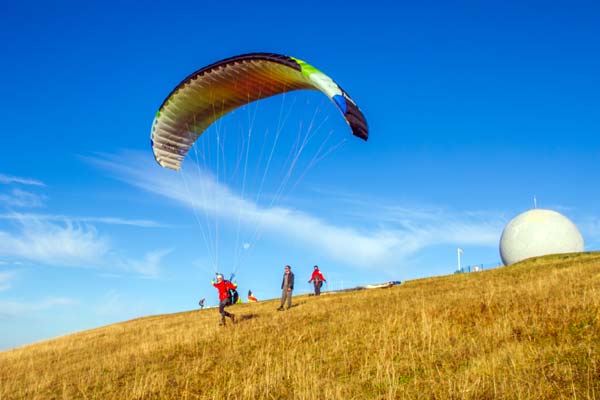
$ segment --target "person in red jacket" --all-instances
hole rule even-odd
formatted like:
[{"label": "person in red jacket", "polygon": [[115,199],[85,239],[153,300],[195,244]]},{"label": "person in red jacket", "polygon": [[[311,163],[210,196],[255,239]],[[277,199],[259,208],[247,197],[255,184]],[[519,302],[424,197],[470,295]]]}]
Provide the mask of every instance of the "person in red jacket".
[{"label": "person in red jacket", "polygon": [[317,265],[315,265],[314,268],[311,278],[308,283],[314,282],[314,287],[315,295],[318,296],[320,295],[320,291],[322,284],[326,281],[323,275],[319,269]]},{"label": "person in red jacket", "polygon": [[225,317],[229,317],[232,323],[235,323],[235,315],[224,310],[226,307],[232,304],[229,295],[229,290],[238,288],[236,284],[232,284],[230,281],[224,280],[222,274],[217,274],[217,282],[212,281],[212,285],[219,291],[219,311],[221,315],[221,320],[220,325],[225,325]]}]

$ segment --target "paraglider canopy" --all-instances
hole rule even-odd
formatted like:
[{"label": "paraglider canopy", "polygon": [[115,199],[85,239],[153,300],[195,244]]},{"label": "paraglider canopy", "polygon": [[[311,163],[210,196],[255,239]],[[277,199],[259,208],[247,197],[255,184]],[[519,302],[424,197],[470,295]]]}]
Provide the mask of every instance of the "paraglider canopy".
[{"label": "paraglider canopy", "polygon": [[152,125],[151,141],[155,159],[161,166],[179,171],[182,162],[191,147],[199,136],[214,122],[231,111],[251,102],[294,90],[309,89],[320,91],[329,97],[343,115],[353,134],[364,140],[368,140],[368,128],[364,116],[355,103],[345,91],[328,76],[306,62],[292,57],[270,53],[252,53],[224,59],[200,69],[189,76],[176,86],[159,108]]}]

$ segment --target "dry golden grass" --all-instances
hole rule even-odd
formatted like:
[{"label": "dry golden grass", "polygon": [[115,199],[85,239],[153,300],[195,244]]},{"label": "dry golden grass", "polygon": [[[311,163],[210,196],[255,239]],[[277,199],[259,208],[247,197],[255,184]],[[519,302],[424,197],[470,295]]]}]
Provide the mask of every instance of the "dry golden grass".
[{"label": "dry golden grass", "polygon": [[294,298],[296,306],[285,312],[276,312],[276,301],[239,305],[230,308],[242,320],[234,326],[218,327],[218,311],[214,309],[148,317],[104,327],[0,353],[0,399],[254,399],[497,399],[600,399],[600,340],[599,317],[600,287],[600,253],[550,256],[495,270],[411,281],[395,288],[326,295],[317,298],[300,296]]}]

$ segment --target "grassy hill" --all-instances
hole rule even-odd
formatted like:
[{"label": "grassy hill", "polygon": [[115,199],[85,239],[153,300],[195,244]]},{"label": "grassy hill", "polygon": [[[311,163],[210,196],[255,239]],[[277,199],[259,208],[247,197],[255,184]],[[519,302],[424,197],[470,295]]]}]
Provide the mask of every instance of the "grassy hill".
[{"label": "grassy hill", "polygon": [[148,317],[95,329],[0,353],[0,399],[51,399],[58,398],[113,399],[260,399],[387,399],[402,398],[421,399],[600,398],[600,253],[544,257],[493,270],[410,281],[392,288],[324,295],[320,297],[299,296],[294,298],[296,306],[286,312],[276,312],[276,301],[238,305],[231,308],[240,321],[234,326],[218,327],[218,311],[214,309]]}]

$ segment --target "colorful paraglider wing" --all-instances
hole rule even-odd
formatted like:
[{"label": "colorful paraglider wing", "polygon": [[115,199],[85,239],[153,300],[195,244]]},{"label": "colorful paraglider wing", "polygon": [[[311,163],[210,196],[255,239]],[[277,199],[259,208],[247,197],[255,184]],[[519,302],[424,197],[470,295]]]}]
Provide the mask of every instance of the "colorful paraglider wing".
[{"label": "colorful paraglider wing", "polygon": [[161,166],[179,171],[183,159],[197,138],[216,120],[233,110],[248,103],[293,90],[310,89],[321,91],[329,97],[341,111],[355,136],[368,140],[368,129],[366,121],[362,113],[351,98],[329,77],[305,62],[295,58],[271,53],[254,53],[229,58],[212,64],[193,73],[180,83],[169,95],[160,107],[153,122],[151,134],[151,142],[155,158]]}]

